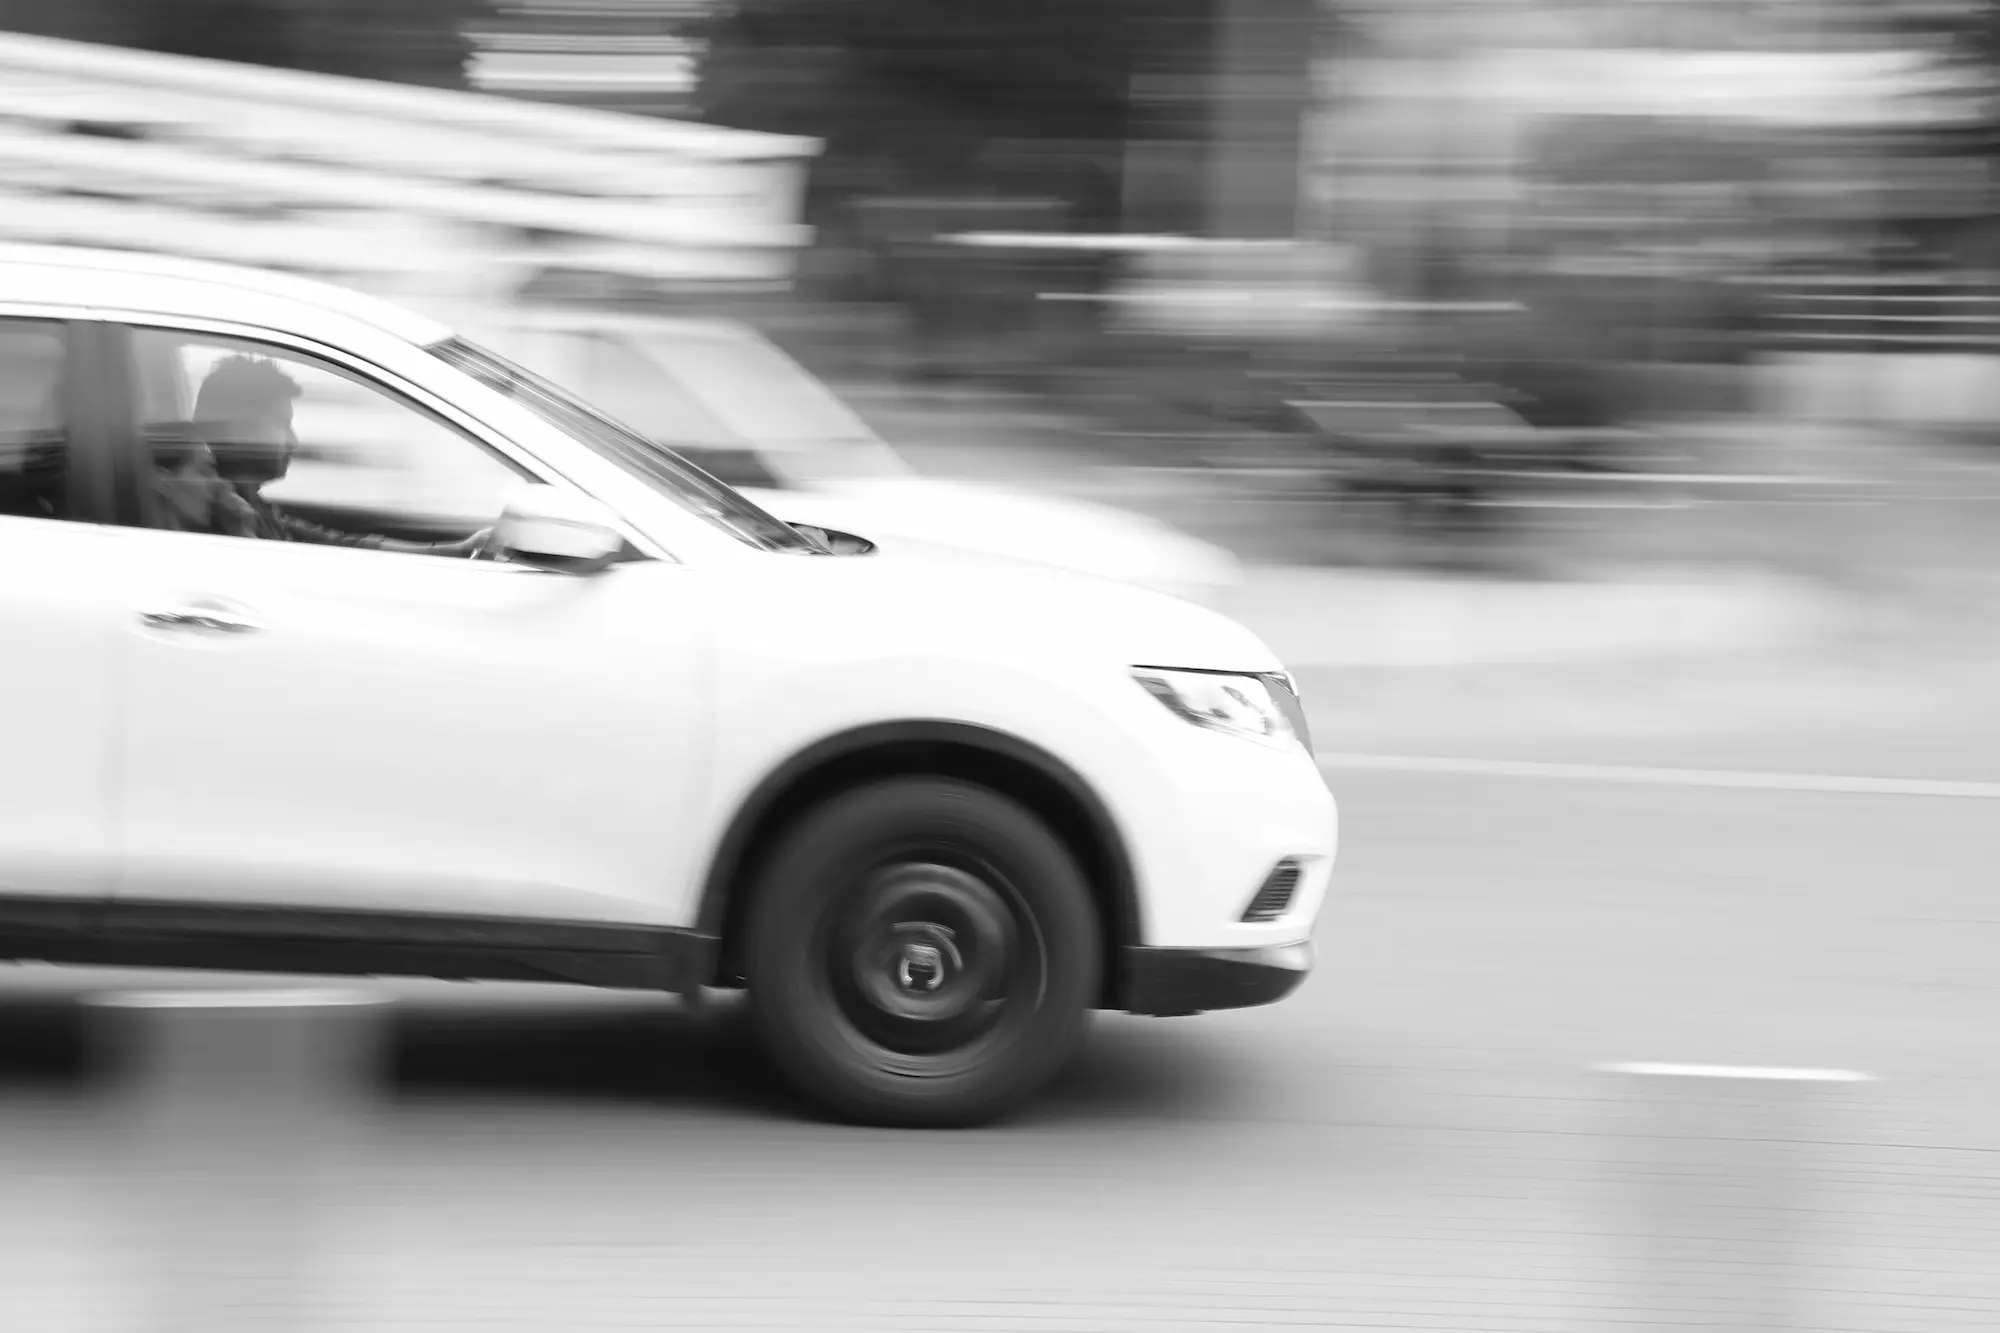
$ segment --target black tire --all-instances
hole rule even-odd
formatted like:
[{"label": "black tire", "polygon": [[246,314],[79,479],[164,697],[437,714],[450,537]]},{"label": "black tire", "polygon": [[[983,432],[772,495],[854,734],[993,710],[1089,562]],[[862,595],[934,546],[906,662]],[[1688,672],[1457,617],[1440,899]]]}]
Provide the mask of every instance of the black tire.
[{"label": "black tire", "polygon": [[894,779],[838,795],[791,826],[756,880],[745,942],[745,972],[758,1035],[780,1070],[808,1098],[842,1118],[886,1127],[960,1127],[990,1122],[1019,1108],[1065,1065],[1081,1043],[1102,977],[1100,927],[1084,877],[1063,844],[1029,810],[989,789],[945,779]]}]

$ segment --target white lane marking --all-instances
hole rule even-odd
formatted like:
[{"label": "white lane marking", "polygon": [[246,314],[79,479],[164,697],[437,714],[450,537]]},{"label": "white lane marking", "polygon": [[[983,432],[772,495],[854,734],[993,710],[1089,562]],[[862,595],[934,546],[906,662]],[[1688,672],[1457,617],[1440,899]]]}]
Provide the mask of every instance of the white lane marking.
[{"label": "white lane marking", "polygon": [[1377,755],[1318,751],[1315,758],[1324,766],[1347,769],[1641,785],[1951,799],[2000,800],[2000,782],[1797,774],[1419,756]]},{"label": "white lane marking", "polygon": [[1625,1075],[1766,1081],[1857,1083],[1876,1081],[1874,1076],[1857,1071],[1822,1069],[1749,1067],[1638,1062],[1596,1065],[1598,1071]]}]

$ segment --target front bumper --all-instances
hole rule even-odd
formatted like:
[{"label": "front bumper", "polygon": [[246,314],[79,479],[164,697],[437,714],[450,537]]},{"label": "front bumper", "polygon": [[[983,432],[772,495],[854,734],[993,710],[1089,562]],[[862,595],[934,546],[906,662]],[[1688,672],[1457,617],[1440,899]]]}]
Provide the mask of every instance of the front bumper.
[{"label": "front bumper", "polygon": [[1309,940],[1282,945],[1236,949],[1126,947],[1123,951],[1122,984],[1115,1008],[1135,1014],[1162,1017],[1186,1016],[1208,1011],[1253,1007],[1274,1003],[1289,996],[1301,985],[1317,960],[1315,947]]}]

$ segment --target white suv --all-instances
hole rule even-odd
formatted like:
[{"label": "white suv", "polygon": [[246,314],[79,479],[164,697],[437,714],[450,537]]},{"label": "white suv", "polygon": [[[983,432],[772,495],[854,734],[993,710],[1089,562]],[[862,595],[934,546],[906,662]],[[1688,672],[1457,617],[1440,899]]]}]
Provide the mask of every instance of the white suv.
[{"label": "white suv", "polygon": [[1093,1008],[1169,1016],[1276,1001],[1298,986],[1336,850],[1336,809],[1312,756],[1293,682],[1256,636],[1192,603],[1054,568],[789,526],[587,404],[409,312],[327,286],[225,267],[45,247],[0,249],[0,665],[11,708],[0,791],[0,957],[91,964],[563,982],[683,993],[742,986],[776,1063],[834,1113],[877,1123],[936,1125],[985,1121],[1019,1104],[1071,1055]]}]

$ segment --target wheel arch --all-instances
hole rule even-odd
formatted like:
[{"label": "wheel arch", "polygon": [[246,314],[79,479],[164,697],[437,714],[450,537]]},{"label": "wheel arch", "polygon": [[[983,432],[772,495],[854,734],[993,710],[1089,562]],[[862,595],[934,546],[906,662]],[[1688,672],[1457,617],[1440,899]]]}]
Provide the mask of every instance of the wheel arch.
[{"label": "wheel arch", "polygon": [[906,721],[866,725],[824,739],[791,756],[763,778],[739,807],[716,846],[703,881],[696,929],[715,943],[712,985],[735,985],[740,981],[737,951],[751,898],[747,887],[779,831],[828,796],[862,782],[893,776],[932,775],[976,782],[1016,800],[1039,816],[1078,858],[1103,923],[1105,1002],[1123,993],[1125,949],[1143,941],[1137,879],[1127,843],[1108,807],[1081,775],[1047,750],[1004,732],[972,724],[947,721]]}]

